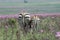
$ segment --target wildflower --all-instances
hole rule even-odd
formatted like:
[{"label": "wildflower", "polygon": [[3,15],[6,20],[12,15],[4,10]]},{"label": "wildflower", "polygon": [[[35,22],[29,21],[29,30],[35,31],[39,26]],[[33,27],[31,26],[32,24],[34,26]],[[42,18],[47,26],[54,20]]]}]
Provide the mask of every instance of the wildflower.
[{"label": "wildflower", "polygon": [[60,32],[56,32],[56,36],[55,34],[56,37],[60,37]]},{"label": "wildflower", "polygon": [[44,30],[40,30],[41,33],[45,31]]},{"label": "wildflower", "polygon": [[56,17],[51,17],[54,18]]}]

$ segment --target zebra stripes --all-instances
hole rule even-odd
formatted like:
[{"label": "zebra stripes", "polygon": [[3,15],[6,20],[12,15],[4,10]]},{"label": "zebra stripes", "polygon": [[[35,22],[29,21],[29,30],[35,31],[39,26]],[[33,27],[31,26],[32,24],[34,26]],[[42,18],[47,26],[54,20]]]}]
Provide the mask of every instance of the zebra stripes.
[{"label": "zebra stripes", "polygon": [[30,19],[30,14],[28,13],[21,13],[20,15],[19,13],[19,18],[23,18],[24,17],[26,19]]},{"label": "zebra stripes", "polygon": [[[39,17],[35,15],[32,17],[31,17],[29,13],[20,13],[19,15],[19,19],[20,25],[24,30],[28,31],[28,29],[33,28],[34,30],[37,29],[35,30],[39,29],[36,27],[39,25],[40,19]],[[32,26],[33,26],[33,27],[32,28]]]}]

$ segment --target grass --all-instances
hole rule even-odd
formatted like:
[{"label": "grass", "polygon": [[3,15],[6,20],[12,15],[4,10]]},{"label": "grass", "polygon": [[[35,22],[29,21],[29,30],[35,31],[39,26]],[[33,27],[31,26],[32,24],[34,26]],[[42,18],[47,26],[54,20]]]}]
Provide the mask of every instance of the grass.
[{"label": "grass", "polygon": [[[56,34],[55,34],[56,32],[60,31],[60,17],[58,17],[57,16],[53,18],[53,17],[40,17],[41,20],[40,20],[40,23],[39,23],[40,25],[38,26],[39,29],[38,30],[39,30],[39,32],[36,31],[34,32],[33,30],[30,31],[31,32],[24,35],[23,32],[20,30],[20,38],[21,40],[57,40],[57,38],[55,37]],[[10,21],[10,19],[8,19],[9,20],[10,24],[8,24],[8,30],[7,30],[7,40],[10,40],[12,35],[12,26],[11,26],[12,24],[11,24],[12,20],[15,21],[13,24],[16,23],[15,25],[13,25],[14,26],[13,31],[15,31],[13,32],[13,40],[17,40],[17,36],[16,36],[16,33],[19,28],[19,26],[16,18],[11,18],[12,20]],[[2,22],[2,24],[0,24],[0,25],[2,25],[2,26],[0,26],[0,40],[3,40],[6,36],[5,36],[6,35],[6,31],[5,30],[6,30],[5,28],[6,24],[5,24],[6,21],[8,23],[7,20],[4,19],[4,20],[3,19],[0,20],[1,22],[0,23]],[[40,30],[43,30],[43,32],[40,31]],[[32,34],[33,31],[33,34]],[[2,21],[3,21],[3,22]],[[5,25],[5,26],[4,26]],[[4,31],[5,31],[5,32]]]},{"label": "grass", "polygon": [[[29,33],[25,35],[24,36],[21,30],[20,31],[20,39],[23,40],[49,40],[47,39],[52,40],[57,40],[55,36],[55,33],[58,31],[60,31],[60,17],[53,17],[55,18],[49,17],[40,17],[41,19],[39,24],[40,24],[38,28],[39,28],[39,32],[33,32],[33,35],[32,32],[33,30]],[[0,6],[2,6],[0,9],[0,14],[15,14],[19,12],[23,9],[27,9],[28,12],[37,12],[35,13],[40,12],[41,13],[42,12],[46,12],[50,13],[51,12],[56,12],[54,13],[59,12],[60,12],[60,3],[26,3],[28,4],[20,3],[0,3]],[[1,22],[0,27],[0,40],[3,40],[5,37],[7,37],[7,40],[10,40],[12,35],[12,28],[10,24],[8,24],[8,29],[5,33],[4,31],[6,30],[5,27],[6,26],[5,22],[6,22],[10,19],[4,20],[6,19],[0,19],[0,24]],[[13,31],[14,31],[13,36],[13,40],[17,40],[16,32],[17,32],[19,26],[18,25],[17,19],[16,18],[12,18],[16,21],[16,25],[12,25],[14,26]],[[45,31],[41,32],[40,31],[41,29]],[[9,8],[7,6],[13,6]],[[12,7],[15,6],[17,8]],[[7,32],[7,36],[6,36],[6,32]],[[21,4],[22,4],[22,5],[21,6]],[[11,22],[11,21],[10,20],[10,22]]]}]

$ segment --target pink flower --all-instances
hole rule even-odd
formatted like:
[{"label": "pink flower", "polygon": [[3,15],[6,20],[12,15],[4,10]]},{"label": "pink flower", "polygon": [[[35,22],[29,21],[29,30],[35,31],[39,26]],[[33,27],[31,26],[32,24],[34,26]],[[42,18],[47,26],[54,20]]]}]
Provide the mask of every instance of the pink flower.
[{"label": "pink flower", "polygon": [[41,33],[45,31],[44,30],[40,30]]},{"label": "pink flower", "polygon": [[56,36],[55,34],[56,37],[60,37],[60,32],[56,32]]},{"label": "pink flower", "polygon": [[56,17],[51,17],[54,18]]}]

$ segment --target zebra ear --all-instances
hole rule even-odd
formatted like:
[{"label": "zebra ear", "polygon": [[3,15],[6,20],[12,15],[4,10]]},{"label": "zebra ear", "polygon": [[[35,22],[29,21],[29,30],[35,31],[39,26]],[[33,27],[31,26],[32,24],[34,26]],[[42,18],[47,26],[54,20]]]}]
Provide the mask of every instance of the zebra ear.
[{"label": "zebra ear", "polygon": [[22,15],[19,15],[19,18],[22,18]]},{"label": "zebra ear", "polygon": [[21,13],[18,15],[23,15]]},{"label": "zebra ear", "polygon": [[19,17],[22,17],[22,15],[19,15]]},{"label": "zebra ear", "polygon": [[30,19],[30,15],[25,15],[25,17],[29,17]]}]

